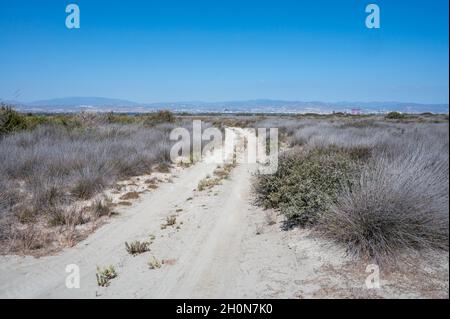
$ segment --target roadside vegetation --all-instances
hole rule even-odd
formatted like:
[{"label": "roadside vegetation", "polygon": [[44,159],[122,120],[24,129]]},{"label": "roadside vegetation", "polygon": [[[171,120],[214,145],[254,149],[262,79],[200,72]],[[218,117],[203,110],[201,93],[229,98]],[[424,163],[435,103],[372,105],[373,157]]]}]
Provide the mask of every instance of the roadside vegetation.
[{"label": "roadside vegetation", "polygon": [[42,115],[22,114],[2,105],[0,112],[0,249],[1,253],[28,252],[43,248],[53,249],[59,243],[72,245],[95,227],[96,221],[112,214],[110,201],[102,196],[103,191],[117,182],[138,175],[148,174],[162,165],[166,168],[170,163],[170,150],[172,143],[169,139],[169,134],[172,128],[190,124],[181,121],[168,111],[163,111],[152,114],[138,116],[109,114],[94,114],[86,113],[67,115]]},{"label": "roadside vegetation", "polygon": [[[324,236],[344,245],[350,255],[375,260],[380,263],[392,261],[404,252],[412,250],[435,249],[448,250],[449,238],[449,152],[448,121],[416,121],[396,122],[367,118],[349,120],[320,120],[308,119],[297,121],[288,120],[262,123],[267,126],[276,125],[282,128],[288,149],[280,156],[278,172],[273,175],[259,175],[255,183],[255,190],[258,204],[264,207],[277,209],[285,218],[285,228],[297,226],[311,228]],[[405,119],[403,115],[389,113],[386,117],[390,119]]]},{"label": "roadside vegetation", "polygon": [[208,176],[203,179],[198,183],[197,190],[199,191],[203,191],[207,189],[210,189],[217,185],[219,185],[222,181],[223,180],[228,178],[232,171],[234,167],[235,168],[237,164],[235,158],[231,163],[227,163],[222,166],[219,165],[214,171],[213,173],[214,177]]}]

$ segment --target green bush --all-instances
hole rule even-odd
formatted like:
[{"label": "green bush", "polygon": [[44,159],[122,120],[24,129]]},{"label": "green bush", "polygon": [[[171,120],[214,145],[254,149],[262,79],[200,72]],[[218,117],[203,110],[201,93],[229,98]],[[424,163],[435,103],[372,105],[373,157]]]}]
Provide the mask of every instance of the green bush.
[{"label": "green bush", "polygon": [[266,208],[279,208],[281,212],[287,218],[288,226],[315,224],[322,213],[326,212],[331,203],[335,201],[338,193],[342,186],[348,186],[353,176],[358,170],[358,157],[360,153],[365,156],[365,152],[351,151],[331,147],[324,149],[314,149],[308,152],[292,152],[281,157],[279,161],[278,170],[274,175],[259,175],[256,185],[257,202]]},{"label": "green bush", "polygon": [[175,117],[173,113],[171,111],[167,110],[160,110],[154,114],[149,115],[144,121],[145,126],[146,125],[151,125],[159,123],[172,123],[175,121]]},{"label": "green bush", "polygon": [[22,130],[27,128],[27,122],[25,116],[14,110],[10,107],[2,104],[0,108],[0,135],[6,134],[17,131]]},{"label": "green bush", "polygon": [[384,117],[387,119],[403,119],[407,117],[403,114],[398,112],[390,112]]},{"label": "green bush", "polygon": [[106,119],[108,123],[113,124],[111,123],[118,124],[131,124],[136,122],[137,121],[137,117],[136,116],[132,116],[125,114],[117,114],[113,112],[110,112],[106,114]]}]

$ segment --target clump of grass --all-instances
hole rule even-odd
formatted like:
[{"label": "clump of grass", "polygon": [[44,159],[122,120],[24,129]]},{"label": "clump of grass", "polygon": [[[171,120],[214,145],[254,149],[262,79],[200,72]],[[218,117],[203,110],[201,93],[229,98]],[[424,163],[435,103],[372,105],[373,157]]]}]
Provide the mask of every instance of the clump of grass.
[{"label": "clump of grass", "polygon": [[117,277],[118,275],[114,267],[115,266],[110,265],[110,266],[103,268],[97,267],[97,271],[96,276],[98,286],[105,287],[109,286],[111,280]]},{"label": "clump of grass", "polygon": [[155,113],[148,116],[144,122],[144,124],[148,125],[152,125],[156,123],[171,123],[175,121],[175,117],[173,113],[171,111],[167,110],[160,110]]},{"label": "clump of grass", "polygon": [[51,207],[47,213],[48,217],[48,225],[52,227],[61,226],[76,227],[74,226],[85,224],[88,220],[88,218],[84,218],[83,211],[75,208],[67,209],[56,207]]},{"label": "clump of grass", "polygon": [[152,256],[148,262],[149,263],[147,263],[150,269],[157,269],[161,268],[161,262],[157,259],[155,258],[157,257]]},{"label": "clump of grass", "polygon": [[67,214],[61,209],[52,209],[49,215],[48,221],[48,225],[52,227],[59,226],[67,224],[66,223]]},{"label": "clump of grass", "polygon": [[[317,122],[289,132],[294,149],[280,157],[277,174],[259,176],[256,182],[257,202],[264,207],[279,209],[286,218],[288,226],[294,225],[311,226],[329,238],[345,245],[349,254],[374,260],[378,263],[389,263],[409,250],[438,249],[448,250],[449,227],[448,204],[449,188],[448,124],[428,124],[383,122],[379,121],[372,123],[349,123]],[[390,118],[399,118],[395,114]]]},{"label": "clump of grass", "polygon": [[130,254],[134,256],[138,254],[140,254],[146,252],[150,250],[149,247],[150,243],[148,242],[147,242],[134,241],[129,244],[128,242],[125,242],[126,251]]},{"label": "clump of grass", "polygon": [[92,206],[93,213],[96,218],[99,218],[103,216],[110,216],[112,212],[110,206],[110,201],[106,200],[106,201],[99,199],[95,201]]},{"label": "clump of grass", "polygon": [[168,226],[172,226],[176,224],[176,216],[169,216],[171,217],[167,217],[166,221],[166,225]]},{"label": "clump of grass", "polygon": [[101,177],[93,175],[88,177],[89,176],[82,177],[77,181],[71,190],[71,194],[77,198],[86,200],[89,199],[97,193],[102,187],[103,183]]}]

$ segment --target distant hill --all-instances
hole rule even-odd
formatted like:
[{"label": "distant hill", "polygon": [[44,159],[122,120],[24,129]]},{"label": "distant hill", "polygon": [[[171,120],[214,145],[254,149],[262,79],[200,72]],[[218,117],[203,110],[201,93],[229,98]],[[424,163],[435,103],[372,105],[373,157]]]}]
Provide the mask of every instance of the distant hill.
[{"label": "distant hill", "polygon": [[31,106],[55,106],[60,107],[65,106],[65,107],[88,106],[92,106],[96,107],[101,106],[136,106],[140,104],[138,103],[127,100],[98,97],[68,97],[66,98],[58,98],[46,100],[40,100],[25,104]]}]

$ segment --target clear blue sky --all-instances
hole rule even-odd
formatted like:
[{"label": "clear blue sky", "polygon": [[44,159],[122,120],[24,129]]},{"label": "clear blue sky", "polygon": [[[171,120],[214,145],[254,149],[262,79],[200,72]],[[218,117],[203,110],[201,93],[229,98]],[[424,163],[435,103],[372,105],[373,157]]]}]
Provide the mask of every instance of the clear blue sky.
[{"label": "clear blue sky", "polygon": [[[25,101],[70,96],[97,96],[128,99],[141,102],[203,100],[212,101],[265,98],[295,100],[348,101],[390,101],[436,103],[448,103],[449,65],[448,0],[415,1],[371,0],[246,1],[222,0],[98,1],[94,0],[62,1],[0,0],[0,99]],[[77,3],[81,11],[81,29],[71,31],[65,27],[65,6],[70,3]],[[379,4],[381,11],[381,29],[367,29],[365,25],[365,6],[370,3]]]}]

